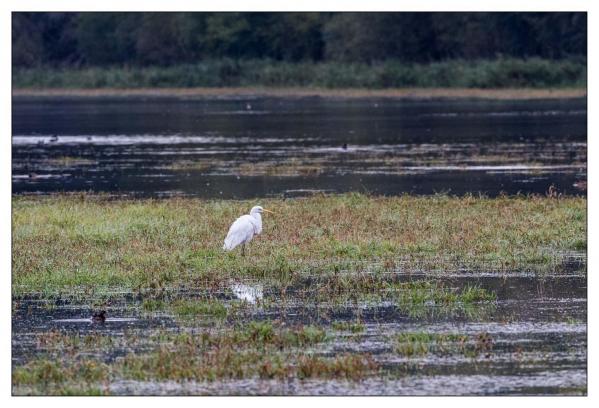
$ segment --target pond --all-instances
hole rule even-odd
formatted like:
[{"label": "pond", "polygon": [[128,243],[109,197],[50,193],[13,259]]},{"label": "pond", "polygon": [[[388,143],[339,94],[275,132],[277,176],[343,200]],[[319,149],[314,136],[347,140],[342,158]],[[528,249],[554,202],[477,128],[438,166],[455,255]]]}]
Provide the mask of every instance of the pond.
[{"label": "pond", "polygon": [[233,199],[300,196],[320,192],[360,192],[385,195],[446,193],[462,195],[468,193],[489,195],[527,193],[545,194],[552,184],[558,194],[586,194],[587,128],[586,99],[525,100],[419,99],[368,98],[351,99],[310,97],[202,98],[193,99],[122,97],[113,98],[17,97],[13,99],[12,172],[13,193],[39,194],[81,191],[105,192],[120,196],[190,196]]}]

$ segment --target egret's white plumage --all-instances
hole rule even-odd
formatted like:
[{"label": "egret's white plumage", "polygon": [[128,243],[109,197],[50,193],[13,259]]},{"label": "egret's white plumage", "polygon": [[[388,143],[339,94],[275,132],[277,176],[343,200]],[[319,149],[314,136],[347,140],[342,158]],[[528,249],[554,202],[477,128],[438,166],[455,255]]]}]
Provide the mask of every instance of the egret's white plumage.
[{"label": "egret's white plumage", "polygon": [[232,224],[224,241],[223,249],[229,251],[233,249],[239,245],[243,245],[242,250],[243,254],[245,251],[245,244],[248,243],[253,239],[254,235],[259,235],[262,231],[262,223],[261,212],[271,212],[264,209],[260,206],[254,206],[251,210],[249,215],[244,215],[240,217]]}]

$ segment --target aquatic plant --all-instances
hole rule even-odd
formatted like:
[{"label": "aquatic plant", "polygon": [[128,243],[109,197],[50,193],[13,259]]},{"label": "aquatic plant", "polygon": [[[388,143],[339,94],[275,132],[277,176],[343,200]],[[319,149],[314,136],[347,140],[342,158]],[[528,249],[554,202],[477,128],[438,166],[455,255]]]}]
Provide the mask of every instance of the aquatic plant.
[{"label": "aquatic plant", "polygon": [[462,354],[467,357],[475,358],[482,354],[487,358],[489,358],[493,349],[493,340],[489,333],[485,332],[474,335],[469,335],[454,333],[436,333],[424,332],[405,332],[397,334],[393,338],[393,350],[399,354],[409,357],[426,355],[430,353],[443,354]]},{"label": "aquatic plant", "polygon": [[394,350],[398,353],[407,356],[424,355],[433,352],[439,353],[454,352],[463,352],[468,336],[452,333],[444,334],[425,332],[404,332],[394,336]]},{"label": "aquatic plant", "polygon": [[228,314],[227,307],[221,302],[216,300],[188,299],[177,299],[170,305],[170,309],[179,317],[186,318],[196,318],[200,316],[207,317],[212,317],[222,319],[226,318]]},{"label": "aquatic plant", "polygon": [[365,331],[365,326],[364,324],[359,322],[341,321],[336,321],[332,323],[333,330],[334,329],[340,331],[348,331],[352,333],[361,333]]}]

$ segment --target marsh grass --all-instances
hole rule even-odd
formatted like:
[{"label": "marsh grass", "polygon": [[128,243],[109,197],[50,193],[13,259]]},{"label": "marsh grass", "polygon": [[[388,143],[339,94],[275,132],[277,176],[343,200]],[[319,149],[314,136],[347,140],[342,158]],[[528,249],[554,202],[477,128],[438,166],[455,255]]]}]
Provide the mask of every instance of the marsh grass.
[{"label": "marsh grass", "polygon": [[316,176],[321,174],[326,171],[331,171],[332,167],[328,163],[326,158],[312,158],[291,157],[282,163],[279,161],[268,161],[239,163],[236,167],[230,170],[234,173],[248,175],[258,175],[284,177],[307,176]]},{"label": "marsh grass", "polygon": [[61,167],[84,166],[88,166],[98,163],[94,160],[88,159],[80,157],[63,156],[47,160],[48,164]]},{"label": "marsh grass", "polygon": [[94,334],[85,334],[87,335],[77,334],[73,335],[60,332],[56,330],[51,330],[51,331],[43,333],[37,335],[36,343],[38,349],[59,350],[63,351],[68,350],[92,350],[100,348],[107,348],[113,346],[116,340],[110,335]]},{"label": "marsh grass", "polygon": [[[86,296],[105,293],[112,289],[155,292],[174,287],[208,287],[223,285],[231,278],[269,280],[285,286],[304,276],[333,276],[327,286],[350,289],[356,280],[350,272],[369,270],[375,274],[393,271],[456,271],[464,268],[527,269],[541,271],[561,265],[563,254],[586,247],[586,199],[578,197],[558,198],[521,196],[490,198],[467,196],[459,198],[446,196],[418,197],[407,196],[388,198],[351,194],[294,200],[265,199],[258,201],[211,201],[177,198],[166,200],[111,200],[101,196],[83,194],[46,197],[13,197],[12,240],[13,294],[37,292],[44,296],[84,291]],[[248,257],[241,257],[239,251],[222,252],[222,241],[231,223],[257,203],[278,212],[273,216],[264,216],[264,233],[250,244]],[[474,287],[468,296],[477,296]]]},{"label": "marsh grass", "polygon": [[75,380],[87,383],[96,383],[107,379],[109,375],[109,369],[107,365],[92,359],[85,359],[74,361],[70,364],[66,364],[60,361],[42,358],[31,362],[22,367],[15,369],[12,376],[13,384],[45,384],[43,385],[62,383]]},{"label": "marsh grass", "polygon": [[394,341],[394,350],[399,354],[406,356],[417,356],[435,352],[438,353],[447,353],[451,351],[456,352],[464,352],[468,340],[468,336],[456,334],[444,334],[424,332],[404,332],[395,336]]},{"label": "marsh grass", "polygon": [[273,348],[250,350],[242,350],[222,347],[198,354],[195,349],[191,355],[186,348],[173,351],[162,349],[158,352],[143,356],[129,355],[124,359],[121,367],[124,377],[142,380],[154,379],[165,380],[180,380],[213,381],[219,379],[250,378],[252,377],[286,379],[291,378],[345,378],[357,380],[374,373],[378,367],[369,355],[342,355],[334,357],[324,357],[302,353],[296,354],[282,353]]},{"label": "marsh grass", "polygon": [[172,170],[176,170],[187,171],[187,170],[204,171],[209,170],[217,164],[214,160],[180,160],[172,163],[165,168],[167,169]]},{"label": "marsh grass", "polygon": [[178,299],[170,304],[169,308],[173,311],[176,316],[183,318],[191,319],[200,317],[204,318],[208,317],[220,319],[226,319],[228,314],[228,310],[224,303],[217,300],[185,299]]},{"label": "marsh grass", "polygon": [[[327,357],[314,354],[309,349],[330,339],[324,330],[314,326],[304,326],[282,327],[267,321],[252,321],[246,324],[237,324],[231,328],[207,330],[196,333],[159,332],[145,339],[147,345],[154,344],[150,351],[142,352],[132,352],[107,364],[90,357],[64,359],[59,354],[69,351],[81,352],[98,347],[104,347],[108,351],[115,346],[102,335],[84,336],[51,331],[39,336],[39,340],[48,354],[34,359],[13,369],[12,386],[35,394],[29,387],[36,387],[41,393],[62,394],[68,389],[85,390],[82,384],[91,390],[97,389],[98,384],[111,379],[162,380],[184,380],[211,381],[219,379],[244,378],[337,378],[360,379],[375,372],[379,367],[368,354],[342,355]],[[133,337],[126,340],[129,346],[143,340]]]},{"label": "marsh grass", "polygon": [[405,305],[409,306],[430,304],[439,305],[449,305],[457,303],[468,304],[479,302],[488,302],[493,301],[497,298],[495,294],[483,288],[476,286],[467,285],[463,288],[454,290],[443,285],[435,281],[416,281],[412,282],[402,282],[391,286],[398,293],[400,305]]},{"label": "marsh grass", "polygon": [[353,333],[361,333],[365,331],[365,325],[359,322],[340,321],[336,321],[331,324],[332,328],[338,331],[347,331]]},{"label": "marsh grass", "polygon": [[160,345],[170,348],[189,346],[199,349],[217,348],[226,346],[234,348],[246,348],[250,349],[269,347],[274,347],[279,350],[293,348],[313,346],[331,340],[324,328],[311,325],[293,325],[288,327],[269,321],[252,321],[246,322],[238,321],[228,325],[217,325],[210,329],[203,328],[198,332],[170,332],[163,329],[142,337],[135,331],[127,332],[121,337],[115,337],[109,334],[97,333],[82,334],[77,332],[72,332],[52,330],[40,333],[36,336],[36,347],[40,350],[64,352],[69,351],[77,352],[99,350],[109,351],[120,347]]},{"label": "marsh grass", "polygon": [[155,312],[164,310],[167,306],[166,302],[162,300],[158,299],[146,298],[148,299],[143,299],[142,304],[142,309],[147,312]]},{"label": "marsh grass", "polygon": [[408,357],[417,357],[429,354],[461,354],[470,358],[476,358],[482,355],[489,357],[493,349],[493,340],[491,336],[485,332],[470,336],[456,333],[407,332],[397,334],[393,338],[393,348],[396,353]]},{"label": "marsh grass", "polygon": [[567,150],[556,146],[551,155],[534,152],[525,144],[506,144],[496,143],[491,148],[468,145],[455,146],[451,149],[442,149],[425,146],[414,147],[385,153],[368,151],[363,149],[353,150],[354,146],[346,150],[340,149],[325,155],[306,154],[299,151],[283,160],[279,158],[270,160],[246,161],[227,160],[222,158],[201,158],[190,160],[179,160],[163,167],[169,170],[180,171],[194,171],[206,174],[228,174],[244,176],[307,177],[320,175],[345,173],[351,168],[352,172],[362,172],[369,173],[383,170],[388,173],[399,174],[413,173],[416,169],[420,171],[439,166],[450,166],[457,170],[467,170],[472,166],[484,166],[499,165],[504,166],[524,164],[530,166],[529,171],[539,173],[546,171],[543,167],[548,164],[575,167],[586,167],[586,145],[574,146]]},{"label": "marsh grass", "polygon": [[401,311],[409,314],[428,313],[431,309],[439,311],[455,312],[473,307],[477,305],[493,305],[496,299],[495,293],[479,286],[467,284],[463,287],[451,287],[444,283],[436,280],[423,279],[417,279],[405,281],[398,281],[390,274],[371,274],[359,273],[328,276],[303,282],[298,290],[293,291],[293,298],[299,300],[304,304],[326,304],[332,308],[339,307],[345,307],[354,303],[370,305],[375,307],[383,302],[391,302]]},{"label": "marsh grass", "polygon": [[427,64],[409,64],[398,61],[387,61],[375,64],[335,62],[317,63],[306,62],[294,63],[265,60],[236,60],[224,59],[206,60],[196,64],[184,64],[165,67],[152,66],[145,67],[29,68],[21,68],[13,70],[12,79],[14,88],[105,88],[224,87],[247,86],[280,87],[363,88],[377,89],[397,87],[486,88],[497,88],[584,87],[586,83],[586,60],[547,60],[536,58],[523,59],[509,58],[498,58],[491,60],[467,61],[463,60],[444,61]]}]

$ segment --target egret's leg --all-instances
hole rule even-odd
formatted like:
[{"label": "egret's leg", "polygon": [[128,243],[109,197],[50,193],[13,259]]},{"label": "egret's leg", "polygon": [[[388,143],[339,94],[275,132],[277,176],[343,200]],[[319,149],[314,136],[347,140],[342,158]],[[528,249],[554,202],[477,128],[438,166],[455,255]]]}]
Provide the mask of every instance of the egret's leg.
[{"label": "egret's leg", "polygon": [[242,244],[242,256],[245,256],[245,244],[246,243]]}]

